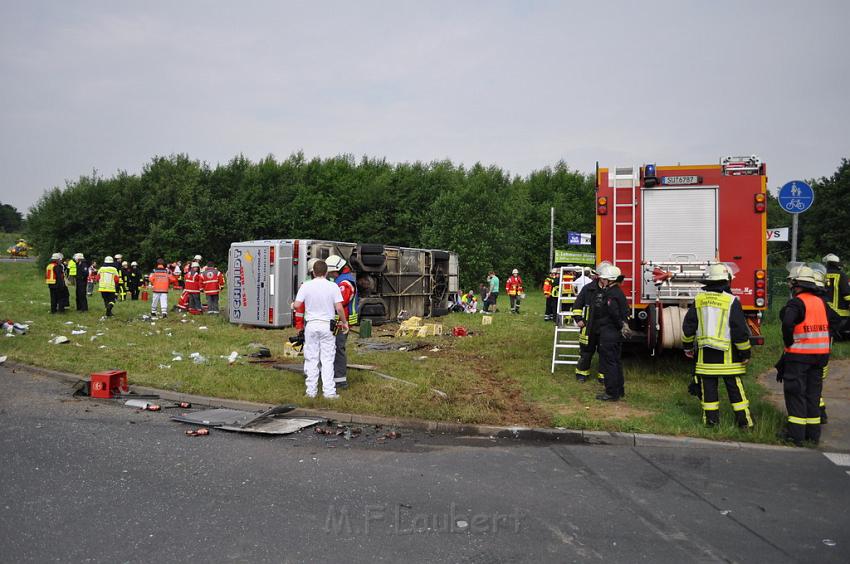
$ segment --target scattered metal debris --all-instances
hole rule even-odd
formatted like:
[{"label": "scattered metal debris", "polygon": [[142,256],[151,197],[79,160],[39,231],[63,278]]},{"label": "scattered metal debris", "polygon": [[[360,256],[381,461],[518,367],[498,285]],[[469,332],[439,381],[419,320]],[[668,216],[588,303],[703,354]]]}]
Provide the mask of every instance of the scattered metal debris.
[{"label": "scattered metal debris", "polygon": [[192,430],[188,430],[184,433],[188,436],[205,436],[209,435],[210,432],[208,428],[197,428],[199,429]]}]

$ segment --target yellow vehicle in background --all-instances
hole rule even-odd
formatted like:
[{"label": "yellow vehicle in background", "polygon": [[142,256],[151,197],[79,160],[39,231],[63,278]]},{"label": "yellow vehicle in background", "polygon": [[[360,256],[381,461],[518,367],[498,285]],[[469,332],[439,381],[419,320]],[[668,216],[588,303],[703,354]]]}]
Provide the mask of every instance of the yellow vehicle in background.
[{"label": "yellow vehicle in background", "polygon": [[21,258],[28,257],[31,246],[26,240],[22,239],[18,239],[14,245],[10,247],[6,250],[10,257],[17,258]]}]

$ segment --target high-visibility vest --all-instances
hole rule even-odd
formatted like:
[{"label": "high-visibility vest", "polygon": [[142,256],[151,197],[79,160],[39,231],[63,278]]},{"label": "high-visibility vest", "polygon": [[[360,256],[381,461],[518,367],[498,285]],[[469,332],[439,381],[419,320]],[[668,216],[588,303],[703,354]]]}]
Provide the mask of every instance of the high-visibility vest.
[{"label": "high-visibility vest", "polygon": [[306,307],[303,302],[299,307],[295,309],[294,314],[294,326],[296,330],[300,331],[305,328],[305,315]]},{"label": "high-visibility vest", "polygon": [[841,316],[846,317],[850,316],[850,310],[848,306],[847,296],[840,296],[840,283],[843,273],[841,272],[828,272],[825,276],[826,280],[826,286],[828,293],[829,303],[833,310]]},{"label": "high-visibility vest", "polygon": [[155,269],[149,276],[149,280],[155,293],[165,293],[169,291],[170,281],[170,276],[167,270],[163,269]]},{"label": "high-visibility vest", "polygon": [[202,274],[202,280],[204,293],[210,295],[217,295],[220,291],[223,284],[223,275],[214,267],[208,267]]},{"label": "high-visibility vest", "polygon": [[729,351],[732,347],[729,318],[732,305],[737,297],[724,292],[700,292],[695,299],[695,307],[698,318],[698,327],[696,335],[696,345],[701,348],[710,348],[722,351]]},{"label": "high-visibility vest", "polygon": [[343,304],[347,319],[348,324],[357,324],[358,320],[357,309],[357,303],[356,280],[351,272],[340,273],[336,278],[335,283],[342,288],[346,284],[350,284],[351,288],[351,297],[347,304]]},{"label": "high-visibility vest", "polygon": [[68,263],[68,272],[70,277],[76,277],[77,271],[77,264],[75,260],[71,259]]},{"label": "high-visibility vest", "polygon": [[522,279],[518,276],[513,276],[509,277],[506,283],[506,290],[509,295],[517,295],[523,293],[523,288]]},{"label": "high-visibility vest", "polygon": [[100,292],[116,292],[116,284],[120,284],[121,279],[118,270],[113,266],[102,266],[98,272],[99,281],[98,290]]},{"label": "high-visibility vest", "polygon": [[546,277],[543,284],[543,292],[545,297],[551,297],[553,289],[555,282],[552,277]]},{"label": "high-visibility vest", "polygon": [[830,338],[828,318],[825,305],[822,299],[814,294],[804,292],[795,296],[805,304],[805,319],[795,326],[793,332],[793,344],[789,347],[785,347],[785,351],[789,353],[814,355],[830,353]]},{"label": "high-visibility vest", "polygon": [[57,282],[56,267],[58,266],[56,262],[50,262],[47,266],[45,272],[45,283],[49,285],[55,285]]}]

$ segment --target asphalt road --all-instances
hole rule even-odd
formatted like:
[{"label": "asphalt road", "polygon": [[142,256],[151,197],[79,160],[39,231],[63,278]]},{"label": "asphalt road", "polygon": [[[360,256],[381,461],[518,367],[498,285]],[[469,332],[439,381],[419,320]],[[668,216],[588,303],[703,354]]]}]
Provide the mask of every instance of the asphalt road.
[{"label": "asphalt road", "polygon": [[376,440],[388,430],[367,429],[353,440],[306,431],[289,438],[258,437],[215,431],[208,437],[186,437],[189,426],[169,421],[167,413],[141,412],[105,401],[71,398],[68,385],[31,373],[0,369],[0,562],[476,562],[841,562],[850,562],[850,467],[840,466],[819,452],[808,450],[575,446],[429,436],[403,431],[401,439]]}]

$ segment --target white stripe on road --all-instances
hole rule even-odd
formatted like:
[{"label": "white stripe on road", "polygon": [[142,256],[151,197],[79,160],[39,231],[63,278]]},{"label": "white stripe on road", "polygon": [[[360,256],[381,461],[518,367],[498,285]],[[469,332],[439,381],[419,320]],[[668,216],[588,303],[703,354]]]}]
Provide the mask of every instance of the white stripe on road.
[{"label": "white stripe on road", "polygon": [[836,465],[844,467],[846,466],[850,466],[850,454],[842,453],[829,453],[825,452],[824,455],[825,456]]}]

